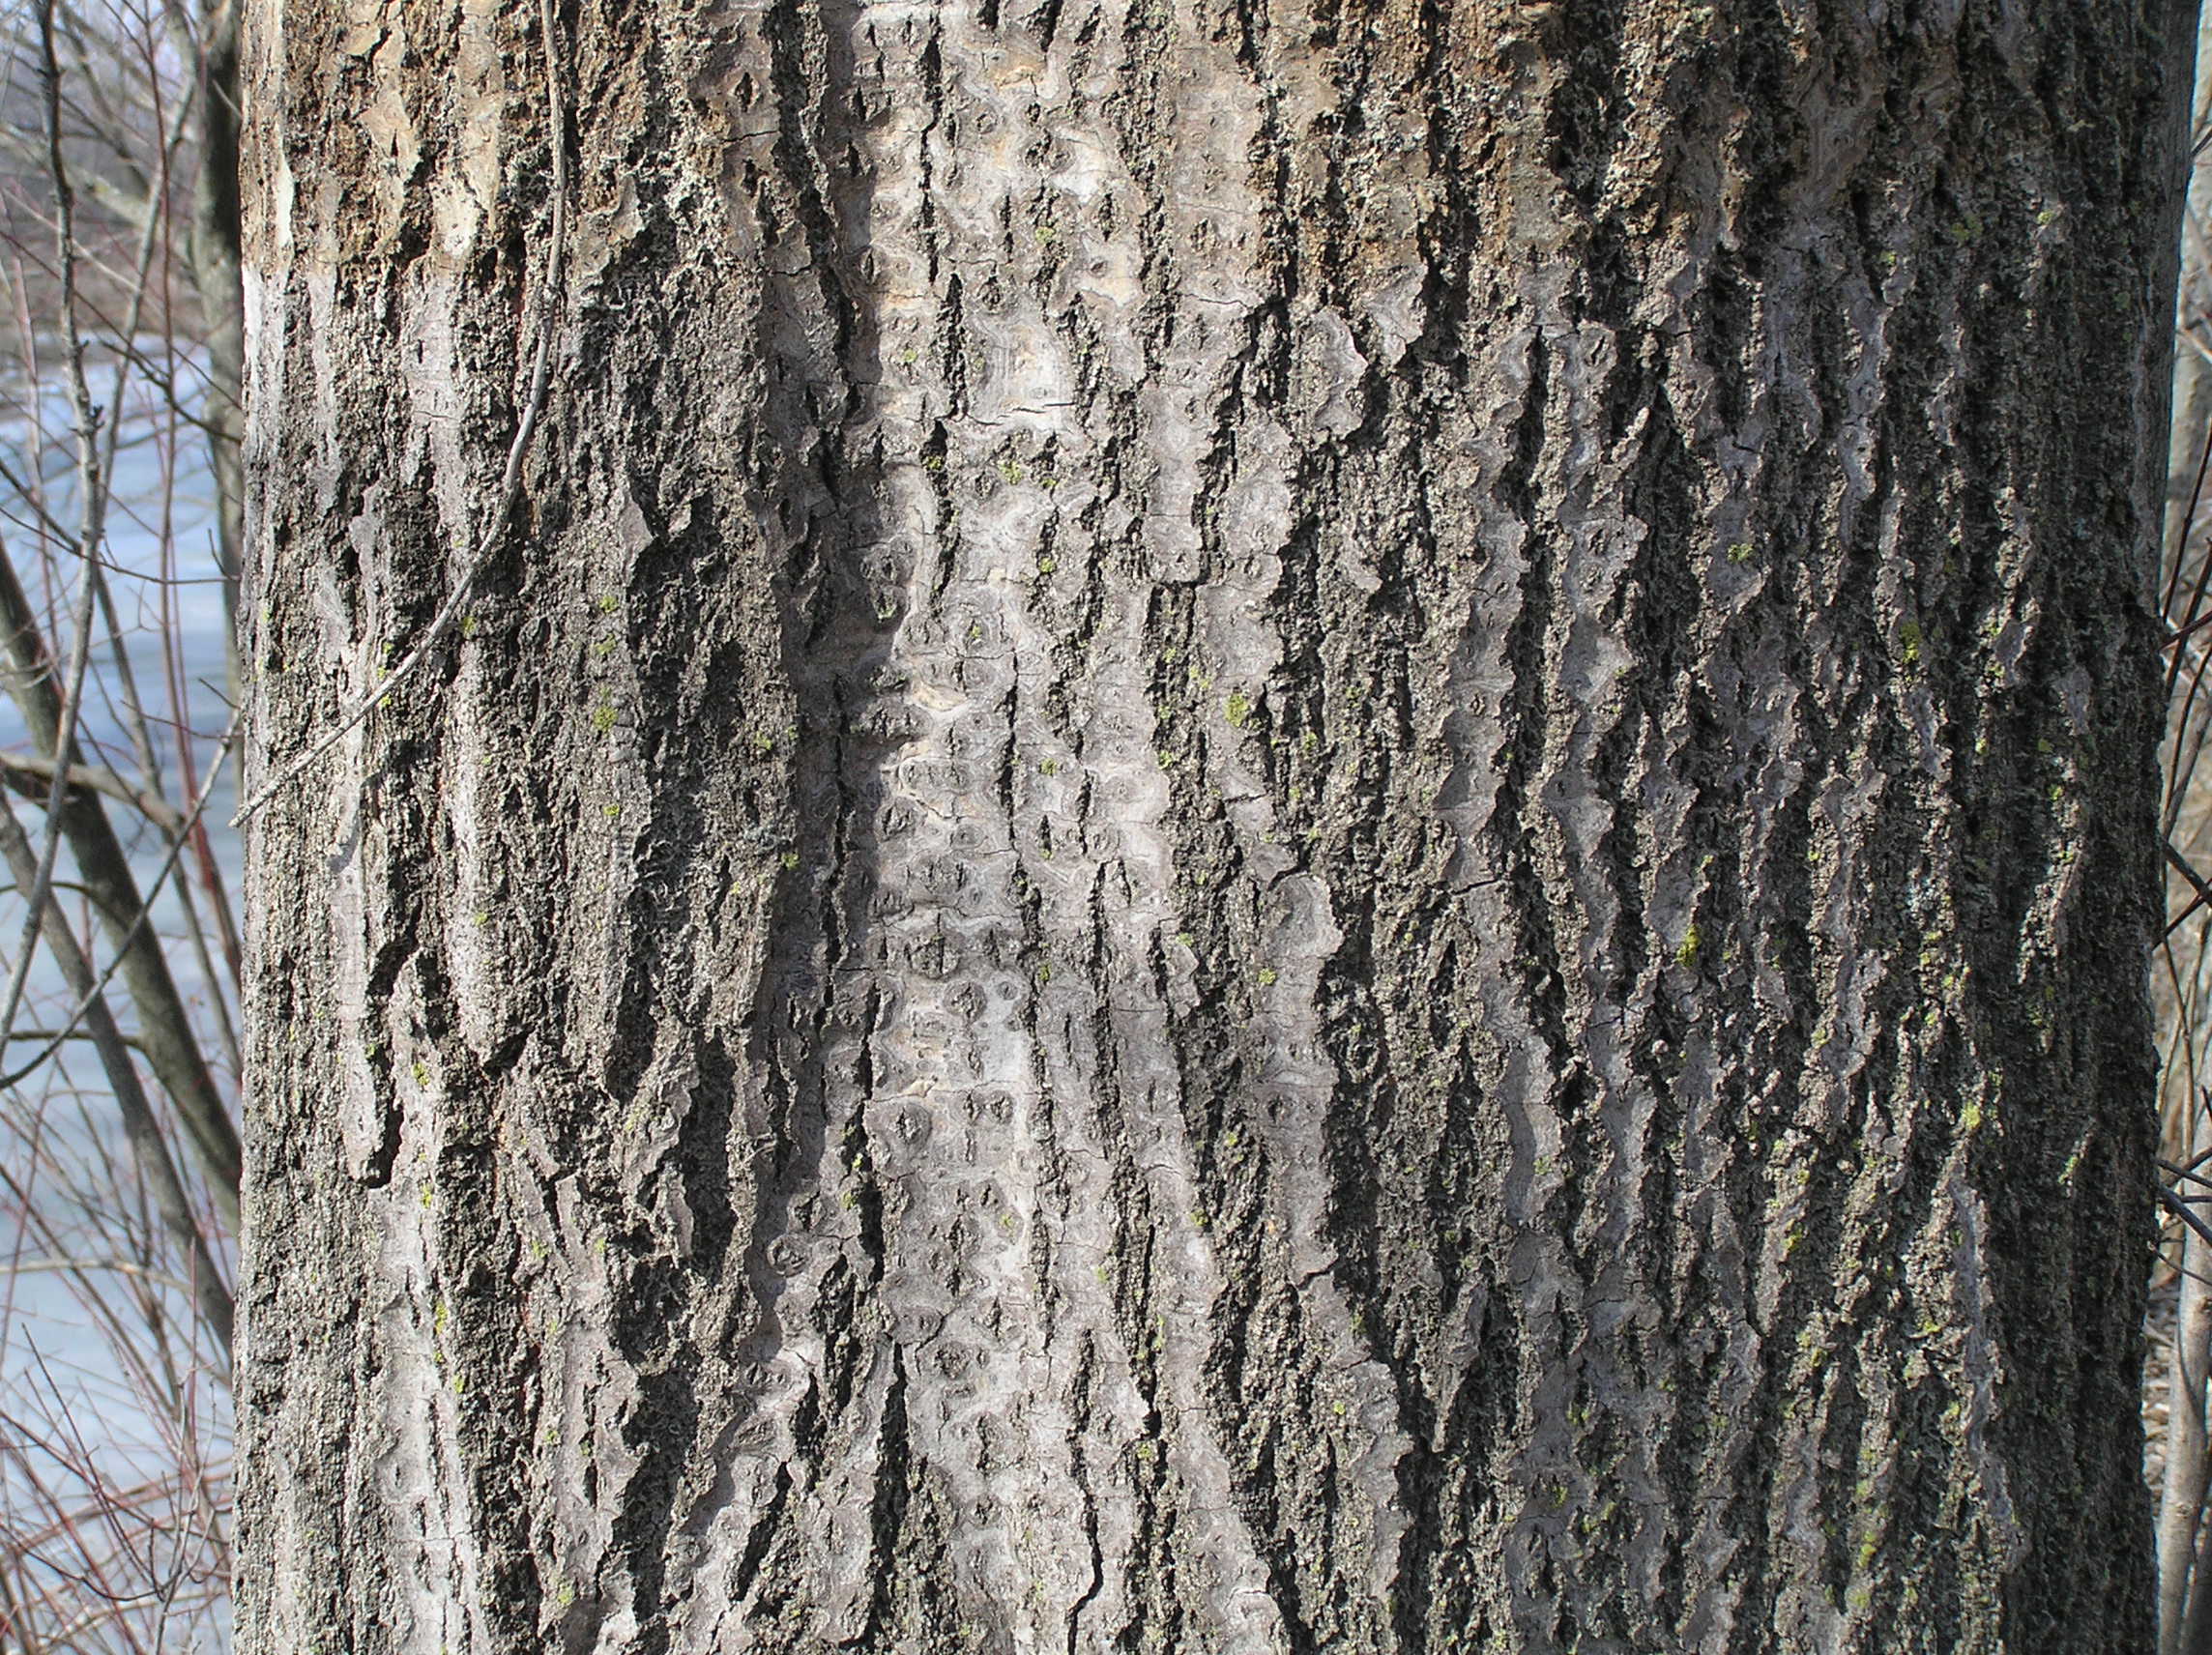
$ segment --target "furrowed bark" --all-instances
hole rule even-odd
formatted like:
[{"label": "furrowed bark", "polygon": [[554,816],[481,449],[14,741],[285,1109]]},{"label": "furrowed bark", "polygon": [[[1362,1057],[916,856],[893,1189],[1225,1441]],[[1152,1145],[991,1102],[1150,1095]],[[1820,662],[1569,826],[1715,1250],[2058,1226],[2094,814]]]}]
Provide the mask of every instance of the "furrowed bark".
[{"label": "furrowed bark", "polygon": [[2156,925],[2157,549],[2189,22],[2172,3],[1537,6],[580,5],[561,22],[569,130],[549,134],[532,10],[304,0],[246,19],[251,791],[380,683],[458,579],[524,403],[559,140],[575,180],[557,377],[515,515],[450,650],[252,823],[239,1616],[244,1650],[377,1650],[2139,1651],[2151,1643],[2151,1542],[2135,1398],[2153,1184],[2145,955]]}]

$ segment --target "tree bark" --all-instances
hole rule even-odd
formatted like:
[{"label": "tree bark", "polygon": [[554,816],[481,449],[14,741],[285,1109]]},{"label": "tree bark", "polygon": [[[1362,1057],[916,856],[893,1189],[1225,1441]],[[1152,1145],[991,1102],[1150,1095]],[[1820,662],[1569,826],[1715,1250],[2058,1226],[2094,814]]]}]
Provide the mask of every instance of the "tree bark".
[{"label": "tree bark", "polygon": [[225,613],[235,634],[244,527],[244,477],[242,464],[244,345],[239,144],[239,15],[235,0],[213,0],[203,8],[196,42],[199,152],[194,175],[188,249],[194,289],[199,301],[206,363],[206,388],[201,415],[207,431],[218,571],[223,584]]},{"label": "tree bark", "polygon": [[[2151,1540],[2135,1396],[2150,1229],[2159,550],[2173,255],[2193,20],[2174,0],[1646,4],[576,4],[547,47],[535,8],[295,0],[246,18],[251,791],[368,695],[465,579],[452,645],[252,824],[238,1626],[247,1652],[371,1651],[2145,1651],[2152,1640]],[[545,321],[558,364],[513,518],[474,573]],[[568,246],[553,247],[552,142],[568,146]]]}]

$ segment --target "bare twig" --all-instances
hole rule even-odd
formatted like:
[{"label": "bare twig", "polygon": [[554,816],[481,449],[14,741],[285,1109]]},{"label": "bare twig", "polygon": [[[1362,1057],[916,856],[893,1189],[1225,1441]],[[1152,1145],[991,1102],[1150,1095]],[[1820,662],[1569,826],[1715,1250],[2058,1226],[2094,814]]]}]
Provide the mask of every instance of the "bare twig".
[{"label": "bare twig", "polygon": [[[185,816],[160,793],[131,785],[108,769],[87,765],[68,767],[68,785],[90,789],[130,806],[169,836],[184,832]],[[50,758],[0,752],[0,771],[5,771],[10,779],[38,784],[34,797],[43,801],[52,797],[52,786],[63,768]]]},{"label": "bare twig", "polygon": [[220,759],[234,744],[241,713],[236,712],[218,744],[218,760],[210,765],[208,776],[183,823],[183,831],[173,837],[171,845],[135,916],[118,944],[116,955],[44,1049],[27,1064],[0,1077],[0,1088],[18,1085],[36,1071],[75,1031],[128,957],[131,946],[150,924],[153,902],[172,872],[189,841],[190,830],[198,825],[220,780]]},{"label": "bare twig", "polygon": [[[228,1096],[216,1089],[202,1049],[237,1052],[228,1018],[237,945],[202,814],[213,792],[172,631],[149,716],[129,584],[154,595],[158,628],[177,626],[178,445],[235,445],[237,353],[221,354],[203,332],[180,351],[176,325],[236,327],[237,284],[174,259],[187,198],[171,185],[189,163],[205,196],[211,181],[194,123],[230,83],[203,51],[230,38],[226,0],[78,7],[78,0],[32,0],[0,38],[24,135],[0,131],[0,312],[16,322],[21,365],[0,383],[0,415],[23,426],[0,480],[0,520],[26,528],[0,555],[0,683],[19,704],[33,747],[0,755],[0,785],[43,804],[62,857],[20,863],[43,830],[8,818],[15,853],[0,869],[57,967],[87,923],[99,926],[102,959],[83,941],[58,998],[35,975],[17,996],[11,1037],[37,1059],[1,1082],[0,1230],[0,1650],[179,1649],[216,1634],[229,1566],[225,1367],[210,1368],[198,1324],[217,1325],[237,1158]],[[57,1292],[74,1299],[84,1320],[51,1366],[21,1362]],[[209,1175],[203,1185],[159,1158],[182,1124]],[[136,871],[141,823],[167,858],[150,886]],[[188,1006],[168,965],[207,985],[207,1007]],[[122,1076],[141,1055],[159,1092],[141,1079],[133,1109]],[[151,475],[142,512],[124,479],[132,467]],[[54,460],[73,444],[73,483],[57,487]],[[199,869],[205,900],[174,873],[188,856]],[[180,306],[169,284],[179,268],[200,299]],[[89,1048],[110,1082],[72,1074]],[[217,578],[227,578],[236,537],[226,533]],[[129,756],[102,747],[111,722]],[[0,960],[0,989],[21,962]],[[149,542],[160,569],[137,567]]]},{"label": "bare twig", "polygon": [[416,674],[446,637],[498,545],[520,496],[523,466],[548,395],[557,298],[568,238],[568,139],[553,0],[538,0],[551,154],[552,226],[546,260],[532,305],[532,324],[536,336],[535,358],[522,413],[508,450],[501,483],[476,534],[476,545],[443,605],[401,662],[301,754],[248,798],[232,817],[232,826],[240,827],[304,775]]},{"label": "bare twig", "polygon": [[[227,1356],[232,1337],[232,1303],[167,1147],[160,1123],[138,1082],[136,1071],[90,966],[60,909],[49,893],[44,903],[42,916],[47,949],[75,992],[83,997],[79,1017],[92,1033],[135,1155],[156,1190],[162,1215],[176,1243],[191,1264],[198,1309]],[[4,795],[0,795],[0,851],[20,885],[37,887],[37,857]]]}]

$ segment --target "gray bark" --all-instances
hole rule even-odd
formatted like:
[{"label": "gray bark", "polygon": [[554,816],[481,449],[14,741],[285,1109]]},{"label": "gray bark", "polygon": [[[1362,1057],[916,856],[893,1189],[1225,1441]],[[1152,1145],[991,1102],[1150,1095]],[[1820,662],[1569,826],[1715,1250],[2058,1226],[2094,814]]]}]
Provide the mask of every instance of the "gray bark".
[{"label": "gray bark", "polygon": [[552,319],[560,366],[509,524],[436,672],[417,675],[251,827],[238,1628],[247,1652],[348,1651],[2144,1651],[2152,1641],[2151,1540],[2135,1400],[2149,1237],[2159,520],[2190,19],[2169,0],[1783,5],[649,5],[562,20],[573,233],[554,286],[544,49],[534,10],[291,3],[246,18],[251,787],[372,694],[462,579],[525,403],[537,322]]},{"label": "gray bark", "polygon": [[215,496],[216,550],[227,615],[235,627],[243,537],[244,480],[242,464],[244,343],[239,153],[239,20],[235,0],[212,0],[203,13],[197,40],[199,153],[194,176],[188,250],[207,355],[207,386],[203,409]]}]

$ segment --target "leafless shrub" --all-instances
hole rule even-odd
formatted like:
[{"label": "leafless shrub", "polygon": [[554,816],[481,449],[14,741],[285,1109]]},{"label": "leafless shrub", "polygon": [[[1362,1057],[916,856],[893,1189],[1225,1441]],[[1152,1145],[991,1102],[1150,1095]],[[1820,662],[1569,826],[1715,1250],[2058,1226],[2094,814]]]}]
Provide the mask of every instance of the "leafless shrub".
[{"label": "leafless shrub", "polygon": [[231,147],[232,23],[225,4],[37,0],[0,17],[0,685],[13,711],[0,708],[0,1649],[33,1652],[217,1649],[228,1645],[230,1284],[237,1202],[237,941],[218,841],[228,714],[223,703],[236,533],[237,255],[234,187],[218,176]]},{"label": "leafless shrub", "polygon": [[2212,79],[2198,86],[2196,162],[2185,219],[2163,600],[2169,710],[2162,828],[2168,873],[2168,923],[2153,977],[2161,1023],[2161,1201],[2167,1219],[2153,1301],[2160,1336],[2146,1374],[2147,1466],[2157,1488],[2161,1655],[2212,1647],[2212,1525],[2205,1522],[2212,1445],[2207,1433],[2207,1379],[2212,1378],[2212,169],[2205,153],[2212,144]]}]

